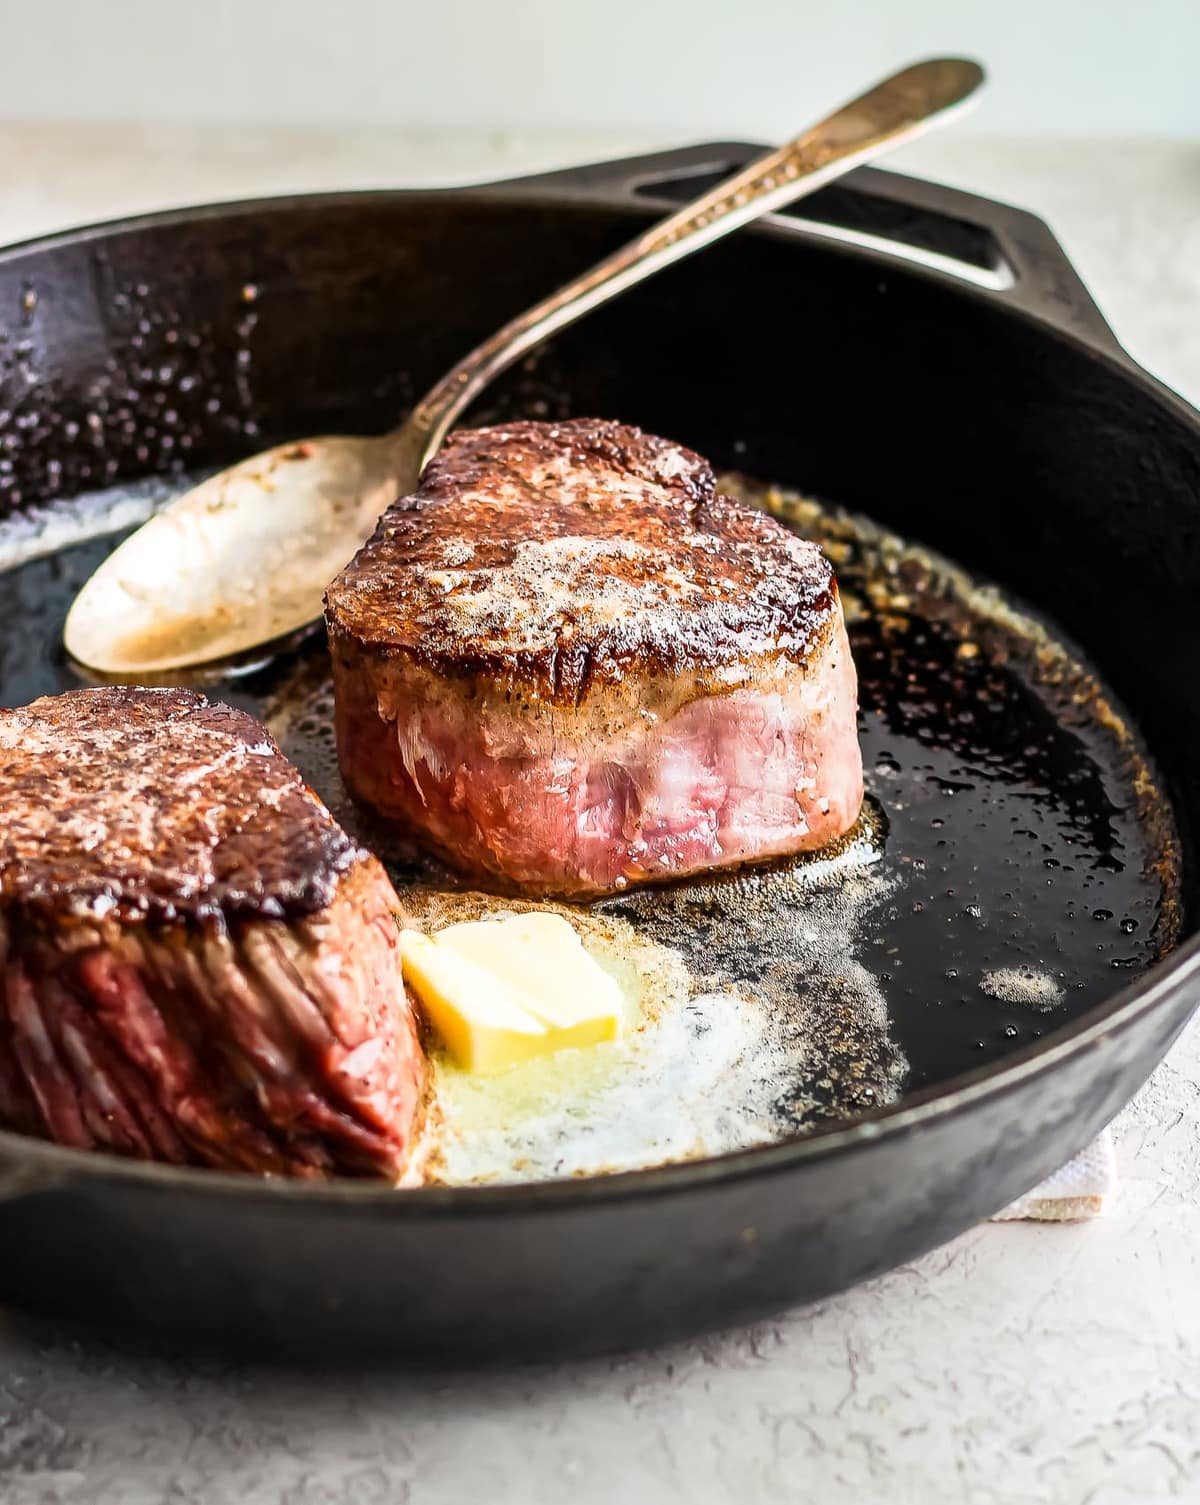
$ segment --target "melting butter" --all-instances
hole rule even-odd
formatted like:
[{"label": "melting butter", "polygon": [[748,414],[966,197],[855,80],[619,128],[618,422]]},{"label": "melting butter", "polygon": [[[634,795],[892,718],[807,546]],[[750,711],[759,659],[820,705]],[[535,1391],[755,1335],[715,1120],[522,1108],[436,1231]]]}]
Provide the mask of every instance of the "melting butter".
[{"label": "melting butter", "polygon": [[430,936],[409,929],[401,937],[401,953],[406,979],[416,993],[427,1016],[457,1064],[475,1074],[495,1074],[542,1055],[591,1046],[621,1038],[625,1008],[620,987],[586,952],[574,927],[559,913],[529,911],[448,926]]}]

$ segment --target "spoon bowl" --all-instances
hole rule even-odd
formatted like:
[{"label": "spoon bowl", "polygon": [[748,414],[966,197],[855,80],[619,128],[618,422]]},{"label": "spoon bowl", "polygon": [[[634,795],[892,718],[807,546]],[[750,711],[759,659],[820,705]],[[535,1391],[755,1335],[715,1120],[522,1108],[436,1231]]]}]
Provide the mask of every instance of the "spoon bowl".
[{"label": "spoon bowl", "polygon": [[315,624],[321,617],[325,585],[347,564],[397,491],[398,463],[395,440],[331,436],[287,443],[244,460],[200,483],[146,522],[105,560],[75,599],[64,626],[64,644],[71,656],[90,669],[112,677],[149,676],[238,657]]}]

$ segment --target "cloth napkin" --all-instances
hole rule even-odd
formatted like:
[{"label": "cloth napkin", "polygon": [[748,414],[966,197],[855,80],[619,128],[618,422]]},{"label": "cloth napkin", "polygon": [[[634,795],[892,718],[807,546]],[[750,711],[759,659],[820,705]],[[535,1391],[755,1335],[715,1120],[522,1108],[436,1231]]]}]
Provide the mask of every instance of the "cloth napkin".
[{"label": "cloth napkin", "polygon": [[995,1215],[992,1221],[1011,1220],[1029,1220],[1063,1222],[1089,1219],[1100,1215],[1115,1197],[1119,1183],[1111,1133],[1107,1128],[1096,1141],[1029,1192]]}]

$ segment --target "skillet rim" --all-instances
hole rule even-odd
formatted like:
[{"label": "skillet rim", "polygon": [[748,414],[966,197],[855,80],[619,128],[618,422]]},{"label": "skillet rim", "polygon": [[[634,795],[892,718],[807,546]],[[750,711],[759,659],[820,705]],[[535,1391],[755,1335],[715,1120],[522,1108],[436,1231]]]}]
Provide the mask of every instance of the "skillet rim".
[{"label": "skillet rim", "polygon": [[[1105,1045],[1200,980],[1200,931],[1139,977],[1055,1031],[999,1059],[915,1092],[902,1103],[879,1107],[849,1123],[824,1126],[766,1145],[671,1164],[562,1180],[459,1187],[436,1186],[401,1189],[386,1183],[345,1178],[313,1182],[131,1160],[104,1151],[75,1149],[0,1129],[0,1202],[48,1194],[80,1181],[208,1192],[215,1196],[268,1197],[274,1205],[348,1205],[380,1216],[416,1218],[567,1210],[695,1191],[709,1186],[787,1172],[807,1162],[853,1154],[872,1141],[902,1137],[1027,1085],[1055,1069],[1061,1061]],[[718,144],[494,182],[435,188],[328,191],[209,202],[83,224],[0,247],[0,265],[36,253],[86,246],[100,240],[242,215],[263,215],[395,199],[501,201],[531,209],[577,206],[644,218],[653,201],[633,199],[616,184],[584,184],[568,195],[571,173],[689,159],[697,153],[731,149]],[[1086,334],[1015,298],[954,276],[951,272],[867,246],[847,244],[774,215],[739,232],[779,239],[799,239],[833,254],[868,260],[896,274],[928,281],[1034,327],[1110,368],[1200,434],[1200,411],[1129,356],[1099,315]],[[1040,225],[1035,216],[986,198],[908,175],[860,169],[874,177],[933,191],[948,210],[959,204],[965,217],[982,205]],[[1047,240],[1073,274],[1073,265],[1047,230]]]}]

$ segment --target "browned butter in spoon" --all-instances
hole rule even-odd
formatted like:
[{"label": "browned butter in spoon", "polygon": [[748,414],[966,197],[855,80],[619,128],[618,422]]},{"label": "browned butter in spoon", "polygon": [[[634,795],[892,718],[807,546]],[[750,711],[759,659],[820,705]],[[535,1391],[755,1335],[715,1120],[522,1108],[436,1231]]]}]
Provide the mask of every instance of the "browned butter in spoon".
[{"label": "browned butter in spoon", "polygon": [[419,403],[401,428],[381,437],[330,436],[290,442],[240,462],[178,497],[116,549],[79,592],[65,623],[64,644],[76,661],[105,675],[133,679],[250,655],[260,658],[321,618],[324,589],[370,535],[381,512],[396,497],[416,489],[421,471],[460,414],[490,381],[546,338],[626,289],[768,211],[776,210],[950,117],[973,95],[985,78],[981,66],[968,59],[926,60],[898,72],[660,222],[500,329],[466,356]]}]

